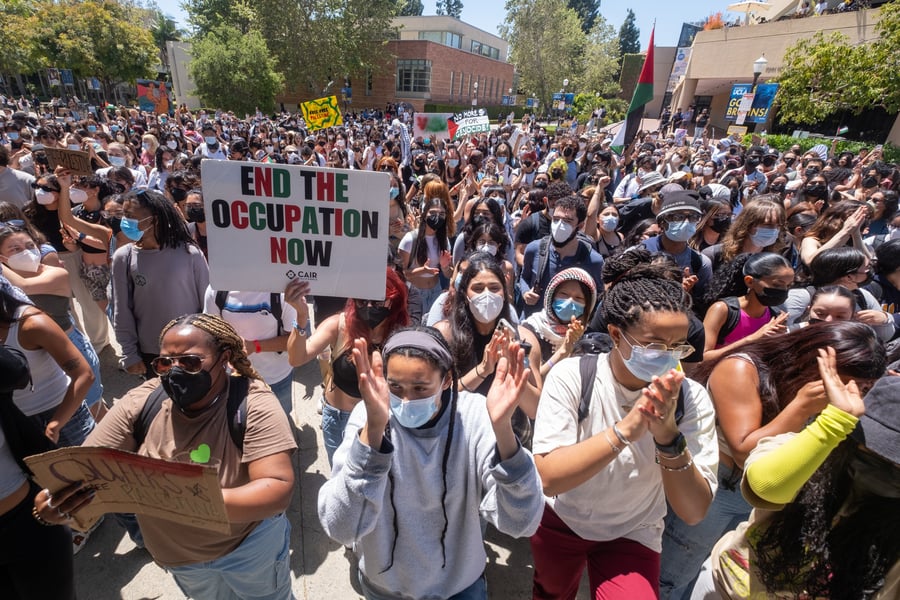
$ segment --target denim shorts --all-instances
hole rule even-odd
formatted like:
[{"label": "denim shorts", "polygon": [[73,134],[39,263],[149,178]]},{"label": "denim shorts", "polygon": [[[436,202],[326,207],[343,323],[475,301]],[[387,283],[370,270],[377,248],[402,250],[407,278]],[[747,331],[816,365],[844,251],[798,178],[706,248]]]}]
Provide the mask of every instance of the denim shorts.
[{"label": "denim shorts", "polygon": [[174,576],[177,583],[186,596],[197,599],[236,600],[250,599],[257,600],[293,600],[291,585],[289,557],[290,524],[283,513],[262,521],[236,549],[222,557],[210,561],[166,569]]},{"label": "denim shorts", "polygon": [[95,350],[87,336],[76,327],[72,327],[67,334],[68,338],[72,342],[88,363],[94,375],[94,380],[86,395],[85,400],[89,408],[90,407],[102,400],[103,388],[101,379],[100,364],[99,358]]},{"label": "denim shorts", "polygon": [[[80,446],[95,427],[96,423],[84,400],[69,421],[60,429],[57,445],[60,447]],[[58,406],[30,417],[40,428],[42,433],[47,425],[52,420]]]},{"label": "denim shorts", "polygon": [[322,420],[322,430],[329,466],[333,466],[333,457],[336,450],[340,445],[343,439],[345,429],[349,420],[351,412],[341,410],[329,405],[327,401],[323,403]]}]

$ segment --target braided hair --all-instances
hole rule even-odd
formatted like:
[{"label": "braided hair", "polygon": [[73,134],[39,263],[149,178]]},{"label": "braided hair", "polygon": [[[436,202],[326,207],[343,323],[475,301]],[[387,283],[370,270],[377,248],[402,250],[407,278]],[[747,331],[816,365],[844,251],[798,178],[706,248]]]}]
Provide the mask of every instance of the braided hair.
[{"label": "braided hair", "polygon": [[[455,428],[458,380],[452,362],[421,348],[401,346],[387,351],[384,357],[384,367],[386,373],[390,357],[397,355],[424,360],[432,367],[440,371],[442,379],[450,372],[453,381],[449,388],[443,392],[441,402],[450,412],[447,436],[441,463],[442,485],[441,503],[444,521],[440,539],[442,555],[442,569],[446,567],[446,556],[445,539],[449,524],[446,506],[447,486],[447,470]],[[394,501],[395,482],[392,469],[388,471],[389,487],[389,498],[393,515],[392,523],[394,536],[391,546],[390,562],[380,573],[384,573],[392,568],[399,532],[398,513]],[[451,356],[449,346],[439,331],[433,327],[423,326],[414,326],[399,330],[395,334],[407,331],[418,332],[429,336],[446,351],[446,356]],[[389,422],[384,435],[390,440],[390,424]]]},{"label": "braided hair", "polygon": [[161,248],[175,248],[184,247],[190,244],[196,244],[187,227],[187,223],[177,209],[175,205],[159,192],[148,190],[130,191],[122,197],[122,202],[132,201],[149,211],[154,218],[155,236],[157,242]]},{"label": "braided hair", "polygon": [[637,252],[630,250],[609,258],[604,264],[602,277],[608,286],[600,308],[602,317],[605,323],[626,329],[638,323],[645,313],[662,311],[683,313],[687,314],[691,306],[690,296],[685,292],[680,281],[673,280],[669,274],[669,269],[663,265],[649,262],[649,253]]},{"label": "braided hair", "polygon": [[252,365],[244,349],[244,343],[242,338],[230,324],[219,316],[201,313],[195,313],[181,316],[169,322],[162,330],[160,337],[160,346],[167,332],[172,328],[183,325],[189,325],[207,333],[210,339],[210,344],[220,351],[231,350],[231,355],[230,363],[239,374],[250,379],[263,379]]}]

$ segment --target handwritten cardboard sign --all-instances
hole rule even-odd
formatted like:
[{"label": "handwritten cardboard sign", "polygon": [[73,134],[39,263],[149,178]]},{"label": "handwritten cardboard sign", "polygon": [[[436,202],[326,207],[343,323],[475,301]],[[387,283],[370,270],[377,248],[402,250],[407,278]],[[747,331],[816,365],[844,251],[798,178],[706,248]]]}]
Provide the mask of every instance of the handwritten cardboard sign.
[{"label": "handwritten cardboard sign", "polygon": [[314,100],[303,102],[300,106],[308,131],[315,131],[320,129],[342,125],[343,123],[342,116],[336,96],[330,96]]},{"label": "handwritten cardboard sign", "polygon": [[96,494],[93,500],[74,515],[77,529],[86,530],[104,514],[113,512],[143,514],[217,532],[228,533],[230,529],[217,472],[213,467],[148,458],[132,453],[113,449],[96,447],[68,447],[25,458],[26,462],[35,475],[37,483],[53,493],[74,482],[83,481],[94,489]]},{"label": "handwritten cardboard sign", "polygon": [[204,187],[210,279],[213,289],[228,290],[281,292],[290,280],[297,278],[309,282],[313,294],[379,300],[384,300],[389,231],[389,177],[386,173],[289,165],[206,160],[201,165]]},{"label": "handwritten cardboard sign", "polygon": [[471,134],[488,132],[491,130],[489,117],[486,110],[482,108],[480,109],[474,109],[455,114],[452,118],[448,120],[448,129],[451,139],[459,139]]},{"label": "handwritten cardboard sign", "polygon": [[75,175],[92,175],[93,171],[90,158],[89,153],[85,151],[79,151],[57,148],[52,148],[46,147],[44,151],[48,161],[50,169],[53,170],[58,166],[62,166],[70,171]]}]

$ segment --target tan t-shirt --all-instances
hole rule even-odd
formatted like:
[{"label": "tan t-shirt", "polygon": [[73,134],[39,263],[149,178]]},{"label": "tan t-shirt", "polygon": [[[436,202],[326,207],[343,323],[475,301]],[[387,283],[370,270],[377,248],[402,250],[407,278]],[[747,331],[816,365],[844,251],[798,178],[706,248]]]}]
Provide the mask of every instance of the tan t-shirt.
[{"label": "tan t-shirt", "polygon": [[[85,446],[101,446],[136,452],[141,455],[155,458],[170,459],[196,448],[205,443],[210,447],[212,464],[218,461],[221,488],[233,488],[249,483],[248,463],[284,451],[291,451],[297,447],[287,418],[277,399],[262,381],[252,381],[249,389],[247,405],[247,421],[242,454],[231,438],[227,424],[225,396],[199,416],[190,418],[175,408],[168,397],[149,427],[143,444],[138,448],[132,434],[133,425],[151,392],[159,385],[159,378],[154,378],[131,391],[118,401],[85,441]],[[147,549],[158,563],[164,566],[179,566],[212,560],[223,556],[235,549],[259,522],[233,523],[229,534],[222,534],[146,515],[138,515],[138,520]]]}]

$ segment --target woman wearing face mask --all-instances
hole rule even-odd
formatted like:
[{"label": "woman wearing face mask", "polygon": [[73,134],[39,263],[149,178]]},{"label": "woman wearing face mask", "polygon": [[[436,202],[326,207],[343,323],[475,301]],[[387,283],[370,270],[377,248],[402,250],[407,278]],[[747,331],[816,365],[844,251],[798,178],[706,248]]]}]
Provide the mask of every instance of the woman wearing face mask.
[{"label": "woman wearing face mask", "polygon": [[463,180],[463,171],[464,165],[460,157],[459,150],[455,145],[451,144],[446,147],[446,152],[444,160],[446,166],[443,178],[444,182],[450,190],[451,199],[459,193],[457,187]]},{"label": "woman wearing face mask", "polygon": [[900,421],[896,407],[900,378],[883,376],[862,399],[865,386],[844,376],[836,366],[836,352],[831,349],[820,349],[818,360],[826,407],[803,430],[762,441],[749,456],[740,487],[754,509],[748,520],[717,543],[698,580],[693,598],[870,598],[874,600],[897,598],[900,591],[900,557],[897,541],[900,531],[896,517],[900,504],[900,438]]},{"label": "woman wearing face mask", "polygon": [[483,216],[478,216],[469,221],[462,232],[464,256],[469,256],[475,252],[484,252],[494,257],[500,264],[505,276],[507,289],[512,293],[515,274],[514,266],[507,258],[510,247],[510,242],[506,230],[491,220]]},{"label": "woman wearing face mask", "polygon": [[149,175],[156,162],[156,154],[157,150],[160,146],[159,142],[155,135],[147,133],[143,135],[141,139],[141,153],[139,158],[139,162],[143,170]]},{"label": "woman wearing face mask", "polygon": [[613,255],[623,249],[623,235],[617,231],[619,223],[619,209],[614,205],[610,204],[603,207],[597,217],[597,242],[595,245],[596,250],[605,258]]},{"label": "woman wearing face mask", "polygon": [[154,190],[163,193],[166,189],[166,182],[169,176],[173,172],[174,160],[177,152],[171,149],[167,146],[158,146],[155,152],[154,165],[148,176],[148,189]]},{"label": "woman wearing face mask", "polygon": [[688,243],[689,247],[697,251],[701,251],[720,242],[732,223],[732,215],[730,203],[726,199],[713,197],[701,198],[700,205],[704,214],[697,226],[697,230]]},{"label": "woman wearing face mask", "polygon": [[[195,598],[238,598],[263,597],[275,600],[292,599],[289,562],[290,525],[285,515],[295,485],[291,457],[296,445],[288,420],[275,397],[247,359],[240,336],[222,318],[201,314],[188,314],[161,326],[158,343],[161,354],[153,362],[155,377],[118,400],[109,415],[86,441],[87,446],[107,447],[133,452],[146,457],[182,462],[184,454],[200,441],[208,447],[210,464],[218,463],[218,478],[229,526],[226,532],[216,532],[146,515],[136,515],[145,545],[154,560],[172,574],[185,594]],[[35,513],[48,523],[68,522],[66,517],[90,502],[92,494],[79,482],[51,494],[43,490],[34,496]],[[240,446],[235,442],[227,416],[230,396],[243,405],[244,427]],[[157,412],[151,413],[141,441],[135,431],[145,406],[155,400],[161,404]]]},{"label": "woman wearing face mask", "polygon": [[[78,398],[71,398],[78,420],[68,431],[67,438],[78,437],[70,445],[80,444],[86,434],[93,426],[92,414],[100,418],[106,412],[102,399],[103,389],[100,374],[100,362],[97,354],[85,334],[77,328],[69,310],[72,293],[67,272],[61,268],[41,264],[39,247],[26,229],[7,224],[0,226],[0,260],[3,264],[3,274],[8,281],[28,295],[28,305],[33,304],[44,313],[42,318],[52,322],[57,330],[68,339],[68,345],[78,352],[90,375],[86,388],[78,388]],[[55,388],[44,387],[34,398],[44,397],[43,403],[58,401],[66,394]],[[57,353],[53,358],[62,367],[65,363]],[[47,371],[47,376],[57,377],[59,373]],[[30,407],[26,414],[32,415],[36,413]],[[27,341],[25,349],[34,349]],[[17,306],[24,311],[24,305]],[[6,344],[13,343],[8,338]],[[25,327],[22,331],[24,341]],[[84,385],[82,380],[77,386]],[[82,403],[84,412],[79,408]],[[42,327],[41,334],[46,333]]]},{"label": "woman wearing face mask", "polygon": [[692,184],[693,190],[715,182],[717,173],[717,167],[715,162],[711,160],[706,160],[704,161],[698,161],[694,166],[692,170],[694,177]]},{"label": "woman wearing face mask", "polygon": [[403,329],[389,338],[382,351],[373,353],[370,360],[364,339],[356,341],[353,353],[359,367],[359,384],[364,400],[352,413],[347,436],[336,455],[332,477],[319,490],[318,516],[327,534],[339,543],[354,546],[359,560],[359,578],[364,597],[370,600],[389,598],[487,598],[483,525],[487,521],[511,537],[529,536],[537,527],[543,498],[531,455],[517,441],[510,421],[528,374],[519,345],[511,343],[499,365],[496,380],[486,396],[459,391],[453,357],[445,342],[431,328]]},{"label": "woman wearing face mask", "polygon": [[868,255],[869,253],[862,239],[862,233],[869,218],[870,208],[861,202],[851,201],[842,201],[827,208],[807,232],[800,245],[801,259],[805,265],[809,266],[815,257],[822,251],[843,246],[850,246],[860,250]]},{"label": "woman wearing face mask", "polygon": [[352,351],[353,340],[363,338],[371,349],[380,348],[392,332],[409,324],[407,285],[392,269],[388,268],[384,301],[348,299],[343,311],[318,323],[314,332],[308,336],[309,309],[306,299],[309,289],[307,282],[289,286],[285,291],[285,300],[297,311],[297,323],[291,331],[287,346],[289,362],[294,367],[303,365],[324,352],[330,356],[331,363],[324,378],[323,388],[322,427],[324,443],[330,465],[335,451],[341,443],[350,414],[361,399],[360,389],[357,382],[358,364],[353,358]]},{"label": "woman wearing face mask", "polygon": [[720,243],[708,247],[701,252],[712,261],[714,270],[718,270],[721,266],[735,259],[739,254],[765,252],[781,253],[785,247],[783,231],[785,222],[785,212],[782,202],[768,196],[758,196],[743,209],[734,219]]},{"label": "woman wearing face mask", "polygon": [[544,378],[552,367],[571,355],[575,344],[583,334],[596,302],[597,295],[596,286],[591,275],[582,269],[574,267],[562,271],[553,277],[548,285],[543,311],[531,315],[521,324],[520,329],[526,329],[532,334],[539,350],[541,362],[540,373]]},{"label": "woman wearing face mask", "polygon": [[[533,598],[574,598],[587,563],[592,597],[657,598],[662,527],[667,505],[691,524],[702,520],[716,490],[716,443],[713,408],[705,389],[676,370],[680,359],[693,351],[686,343],[690,300],[679,281],[669,279],[664,267],[641,263],[626,270],[610,285],[599,308],[615,348],[608,354],[564,360],[549,372],[538,407],[534,439],[535,460],[544,488],[546,506],[540,528],[531,541],[535,567]],[[581,360],[597,360],[591,395],[582,414]],[[607,264],[628,260],[627,252],[611,258]]]},{"label": "woman wearing face mask", "polygon": [[390,207],[389,216],[390,220],[389,233],[389,242],[392,249],[396,252],[402,239],[411,229],[411,220],[409,217],[409,209],[400,192],[400,183],[399,178],[395,175],[391,175],[390,200]]},{"label": "woman wearing face mask", "polygon": [[[448,279],[452,271],[449,237],[455,233],[455,224],[452,220],[453,211],[446,188],[443,183],[436,181],[426,185],[426,199],[423,205],[418,230],[407,233],[402,239],[398,247],[398,252],[407,280],[421,292],[423,297],[423,310],[427,312],[442,290],[441,275]],[[428,192],[438,194],[432,196]]]},{"label": "woman wearing face mask", "polygon": [[823,251],[816,256],[809,269],[811,275],[810,286],[791,289],[785,307],[789,314],[788,325],[793,325],[803,314],[811,302],[812,295],[816,288],[828,285],[840,285],[850,290],[856,299],[858,320],[871,326],[883,341],[887,341],[892,339],[896,330],[893,316],[884,310],[878,300],[864,286],[872,282],[873,270],[869,257],[859,250],[849,247],[842,247]]},{"label": "woman wearing face mask", "polygon": [[751,342],[786,331],[785,321],[788,315],[777,308],[787,300],[789,289],[793,282],[794,272],[787,260],[778,254],[764,252],[740,255],[717,272],[707,292],[709,307],[704,318],[705,340],[704,360],[713,360]]},{"label": "woman wearing face mask", "polygon": [[190,234],[183,218],[174,205],[160,193],[149,191],[126,193],[123,203],[122,233],[133,242],[116,250],[112,260],[112,278],[114,291],[113,320],[116,337],[122,349],[121,366],[129,373],[143,376],[152,373],[150,362],[159,354],[159,332],[172,318],[201,311],[204,305],[205,292],[209,282],[209,273],[206,261]]},{"label": "woman wearing face mask", "polygon": [[207,229],[202,189],[198,187],[187,192],[183,207],[185,219],[188,224],[188,229],[194,241],[201,250],[204,256],[208,259],[207,235]]},{"label": "woman wearing face mask", "polygon": [[[461,274],[457,292],[452,297],[449,318],[434,325],[447,341],[453,352],[455,366],[459,373],[459,385],[461,390],[484,394],[491,387],[499,358],[504,355],[509,344],[518,338],[518,330],[510,331],[507,324],[513,327],[514,320],[503,271],[495,257],[481,251],[468,257],[468,265]],[[521,408],[530,418],[534,418],[541,382],[539,371],[535,368],[528,378],[520,403]],[[539,348],[533,346],[531,358],[540,360]],[[501,325],[501,319],[505,319],[506,323]]]}]

